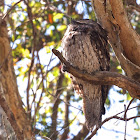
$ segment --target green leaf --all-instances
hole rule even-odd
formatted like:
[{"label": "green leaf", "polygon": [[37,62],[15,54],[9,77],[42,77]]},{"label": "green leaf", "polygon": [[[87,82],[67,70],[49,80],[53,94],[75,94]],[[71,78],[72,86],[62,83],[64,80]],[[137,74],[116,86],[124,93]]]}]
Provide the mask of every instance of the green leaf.
[{"label": "green leaf", "polygon": [[48,47],[44,47],[46,48],[46,52],[49,53],[51,52],[51,49]]},{"label": "green leaf", "polygon": [[58,67],[56,67],[54,68],[52,74],[53,72],[53,76],[57,77],[58,76],[60,71]]},{"label": "green leaf", "polygon": [[59,13],[54,13],[53,16],[53,21],[55,21],[62,18],[63,16],[63,14]]},{"label": "green leaf", "polygon": [[122,103],[125,101],[123,100],[121,100],[118,102]]},{"label": "green leaf", "polygon": [[67,26],[66,25],[63,25],[59,26],[57,30],[60,31],[61,31],[65,30]]},{"label": "green leaf", "polygon": [[132,98],[129,93],[125,94],[127,95],[127,99],[129,102]]},{"label": "green leaf", "polygon": [[120,65],[116,67],[118,68],[117,69],[120,74],[122,73],[122,69]]}]

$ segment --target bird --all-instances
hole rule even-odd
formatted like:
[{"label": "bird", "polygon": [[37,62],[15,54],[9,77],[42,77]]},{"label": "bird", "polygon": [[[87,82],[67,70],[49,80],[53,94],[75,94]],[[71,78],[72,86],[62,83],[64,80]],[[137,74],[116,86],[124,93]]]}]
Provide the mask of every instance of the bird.
[{"label": "bird", "polygon": [[[78,20],[72,20],[70,24],[68,26],[65,33],[64,34],[61,45],[62,47],[62,52],[64,57],[70,64],[71,65],[79,70],[86,72],[91,75],[97,71],[109,71],[110,67],[110,61],[109,50],[107,46],[108,42],[108,40],[107,31],[101,27],[101,25],[91,19],[80,19]],[[70,74],[70,76],[75,92],[79,94],[82,97],[83,101],[83,113],[84,111],[86,125],[89,130],[92,131],[95,126],[99,128],[101,127],[102,117],[105,113],[105,109],[104,105],[108,94],[108,85],[96,85],[83,80],[76,77]]]}]

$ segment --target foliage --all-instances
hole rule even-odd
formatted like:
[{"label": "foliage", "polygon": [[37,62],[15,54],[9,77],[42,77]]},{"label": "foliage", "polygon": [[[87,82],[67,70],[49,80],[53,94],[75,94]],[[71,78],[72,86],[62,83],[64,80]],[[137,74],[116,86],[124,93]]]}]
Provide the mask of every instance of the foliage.
[{"label": "foliage", "polygon": [[[53,138],[51,139],[61,138],[62,134],[67,133],[70,139],[72,139],[73,135],[76,135],[80,129],[78,127],[82,127],[84,122],[83,115],[81,111],[81,98],[75,94],[72,88],[70,79],[68,75],[61,72],[61,65],[57,58],[51,52],[52,48],[57,48],[55,49],[61,50],[61,40],[64,34],[65,30],[67,26],[71,20],[70,18],[76,19],[83,18],[91,18],[95,20],[95,15],[92,10],[91,2],[87,0],[76,1],[50,0],[49,1],[45,0],[33,0],[26,3],[23,1],[15,5],[15,6],[10,12],[7,16],[7,20],[10,39],[11,44],[15,70],[20,93],[22,97],[25,106],[25,110],[30,113],[28,114],[32,120],[32,128],[37,138],[42,137],[42,139],[46,137]],[[140,32],[140,22],[138,13],[134,11],[129,11],[130,17],[132,24],[139,34]],[[122,69],[116,59],[114,53],[110,47],[111,61],[111,70],[124,74]],[[6,0],[5,9],[9,10],[16,2]],[[123,103],[131,99],[128,93],[127,96],[123,98],[119,101]],[[110,98],[108,98],[106,102],[107,107],[110,108],[111,104]],[[139,125],[137,121],[135,121],[137,125],[136,131],[140,130],[139,129]],[[76,124],[77,129],[75,133],[72,129]],[[122,94],[122,90],[120,88],[118,94]],[[67,128],[68,132],[64,132]],[[138,112],[139,114],[139,107]]]}]

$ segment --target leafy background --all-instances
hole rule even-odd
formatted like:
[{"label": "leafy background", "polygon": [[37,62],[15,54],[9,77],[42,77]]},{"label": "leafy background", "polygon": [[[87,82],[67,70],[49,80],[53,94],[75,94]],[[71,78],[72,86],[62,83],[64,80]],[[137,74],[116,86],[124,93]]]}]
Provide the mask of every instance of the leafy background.
[{"label": "leafy background", "polygon": [[[67,73],[61,73],[61,65],[59,61],[52,53],[52,47],[62,52],[61,44],[61,40],[68,25],[72,19],[80,19],[87,18],[96,20],[95,14],[92,10],[91,2],[87,0],[80,0],[76,1],[66,0],[28,0],[27,3],[22,1],[18,3],[14,0],[9,1],[5,0],[5,8],[0,10],[6,12],[11,9],[7,16],[7,22],[9,38],[11,44],[15,70],[20,94],[24,103],[24,107],[32,121],[32,129],[36,135],[36,139],[45,139],[48,137],[54,140],[57,139],[74,139],[74,138],[82,128],[84,124],[84,116],[82,110],[82,100],[73,90],[70,79]],[[106,115],[102,117],[104,119],[124,110],[124,105],[128,105],[129,101],[132,99],[127,91],[125,91],[115,86],[111,86],[110,89],[109,95],[106,101]],[[122,139],[124,136],[125,123],[120,120],[111,120],[103,125],[102,129],[99,130],[97,134],[93,139],[101,139],[105,138],[112,139]],[[139,119],[135,118],[127,123],[127,139],[138,139],[138,135],[140,128],[139,123]],[[128,16],[135,30],[140,34],[140,14],[134,10],[127,8]],[[115,71],[120,73],[125,74],[118,62],[113,51],[109,45],[110,50],[111,63],[111,71]],[[127,117],[140,115],[139,101],[135,99],[132,105],[134,108],[127,112]],[[88,132],[85,127],[84,135],[87,136]],[[121,117],[124,114],[120,114]]]}]

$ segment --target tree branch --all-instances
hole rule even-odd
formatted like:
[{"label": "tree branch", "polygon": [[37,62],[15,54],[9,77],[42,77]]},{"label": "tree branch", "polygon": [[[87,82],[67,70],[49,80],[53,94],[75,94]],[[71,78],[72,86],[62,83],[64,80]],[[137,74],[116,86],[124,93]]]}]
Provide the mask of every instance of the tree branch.
[{"label": "tree branch", "polygon": [[[69,131],[69,105],[67,104],[65,104],[65,113],[64,124],[63,128],[65,128],[63,133],[60,137],[60,140],[62,140],[67,139]],[[67,94],[65,98],[66,101],[64,102],[69,103],[70,99],[71,96],[69,92],[67,92]]]},{"label": "tree branch", "polygon": [[52,110],[52,114],[51,119],[52,121],[50,133],[51,134],[50,138],[54,140],[58,139],[57,138],[58,133],[57,132],[56,127],[57,129],[57,122],[58,108],[59,105],[61,100],[60,101],[60,96],[62,92],[63,91],[58,89],[62,87],[62,83],[64,78],[64,74],[62,73],[60,73],[59,78],[57,82],[57,88],[56,93],[54,97],[54,99],[56,99],[54,104],[53,105]]},{"label": "tree branch", "polygon": [[21,0],[17,2],[5,13],[7,14],[4,14],[3,18],[2,16],[2,20],[6,20],[5,19],[10,12],[14,9],[16,5],[23,1],[24,0]]},{"label": "tree branch", "polygon": [[[105,123],[112,119],[116,119],[124,121],[128,121],[132,119],[140,117],[140,116],[136,116],[128,118],[126,120],[123,118],[116,115],[109,117],[104,120],[101,125],[101,126]],[[87,137],[86,140],[90,140],[97,132],[99,128],[95,128],[95,129],[92,133],[92,134]]]},{"label": "tree branch", "polygon": [[98,71],[93,74],[90,74],[84,71],[78,69],[70,65],[70,63],[66,61],[66,59],[62,56],[60,52],[54,49],[51,51],[59,58],[61,62],[65,64],[64,69],[66,71],[70,73],[76,77],[81,79],[87,81],[96,85],[115,85],[128,91],[131,95],[132,96],[135,98],[139,98],[140,100],[140,83],[136,82],[135,80],[131,79],[130,78],[120,74],[114,72],[102,71]]},{"label": "tree branch", "polygon": [[26,98],[27,104],[27,109],[28,115],[31,119],[31,110],[29,102],[29,92],[31,83],[30,78],[31,80],[31,75],[32,69],[34,65],[35,50],[35,49],[37,45],[37,35],[35,26],[33,22],[33,16],[31,7],[29,5],[29,0],[26,2],[26,0],[24,0],[24,2],[27,7],[28,18],[29,18],[31,26],[32,26],[33,41],[32,44],[33,42],[32,51],[32,56],[31,63],[29,69],[28,76],[27,91],[27,100]]},{"label": "tree branch", "polygon": [[[19,140],[23,140],[24,138],[22,133],[19,128],[15,119],[14,115],[8,106],[6,101],[2,95],[2,93],[0,93],[0,104],[5,113],[6,113],[7,117],[7,118],[9,121],[16,134],[16,135]],[[1,86],[0,88],[2,88]]]},{"label": "tree branch", "polygon": [[89,131],[86,126],[84,123],[82,128],[76,136],[73,136],[75,137],[71,140],[76,140],[83,139],[88,135]]},{"label": "tree branch", "polygon": [[[121,66],[130,78],[131,77],[132,77],[137,80],[140,81],[138,74],[139,76],[140,74],[140,67],[136,65],[124,56],[122,49],[123,47],[120,40],[119,33],[121,32],[119,28],[118,24],[114,18],[112,16],[112,12],[110,8],[111,8],[110,4],[106,4],[108,5],[106,8],[104,2],[100,2],[99,0],[92,0],[92,4],[94,8],[95,13],[99,23],[101,24],[103,28],[107,30],[108,34],[109,42],[111,45],[119,61]],[[122,27],[121,30],[123,30]],[[107,9],[109,10],[106,10]]]},{"label": "tree branch", "polygon": [[139,66],[140,66],[140,40],[139,42],[140,38],[140,37],[133,28],[131,24],[128,19],[126,12],[124,8],[122,0],[109,0],[110,2],[110,3],[112,10],[113,15],[118,25],[119,25],[120,31],[119,35],[121,43],[123,47],[123,50],[125,55],[130,61]]},{"label": "tree branch", "polygon": [[23,104],[20,96],[19,93],[16,81],[16,77],[14,71],[13,65],[12,54],[10,50],[11,49],[9,41],[7,28],[5,20],[4,19],[0,25],[0,62],[0,79],[1,85],[3,89],[4,93],[4,97],[8,106],[14,115],[15,119],[19,129],[20,129],[20,132],[23,132],[24,138],[31,139],[32,135],[30,121],[28,118],[26,113],[23,107]]}]

